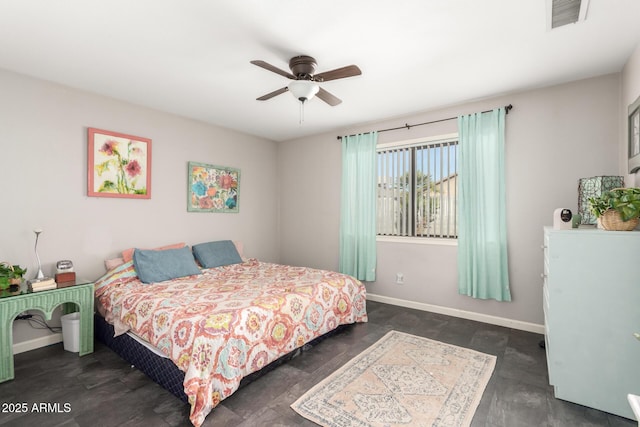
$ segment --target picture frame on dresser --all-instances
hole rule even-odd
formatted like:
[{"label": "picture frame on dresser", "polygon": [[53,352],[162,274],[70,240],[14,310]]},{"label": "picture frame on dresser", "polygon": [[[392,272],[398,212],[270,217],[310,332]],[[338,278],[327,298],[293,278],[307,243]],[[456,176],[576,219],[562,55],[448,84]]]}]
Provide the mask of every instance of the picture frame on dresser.
[{"label": "picture frame on dresser", "polygon": [[640,168],[640,95],[633,104],[631,104],[628,109],[628,151],[629,173],[636,173]]}]

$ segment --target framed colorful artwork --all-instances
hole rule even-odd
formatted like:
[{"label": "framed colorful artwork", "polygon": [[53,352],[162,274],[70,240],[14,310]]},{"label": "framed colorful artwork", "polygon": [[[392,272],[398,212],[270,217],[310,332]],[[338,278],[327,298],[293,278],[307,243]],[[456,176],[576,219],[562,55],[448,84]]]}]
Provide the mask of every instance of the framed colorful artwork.
[{"label": "framed colorful artwork", "polygon": [[239,212],[239,192],[240,170],[234,168],[217,166],[193,162],[188,162],[188,169],[187,210],[190,212],[216,212],[235,213]]},{"label": "framed colorful artwork", "polygon": [[149,199],[151,195],[151,139],[134,136],[93,128],[88,128],[88,196],[97,197],[108,197]]},{"label": "framed colorful artwork", "polygon": [[628,150],[629,173],[637,173],[640,169],[640,96],[635,102],[630,105],[628,109],[628,139],[629,143]]}]

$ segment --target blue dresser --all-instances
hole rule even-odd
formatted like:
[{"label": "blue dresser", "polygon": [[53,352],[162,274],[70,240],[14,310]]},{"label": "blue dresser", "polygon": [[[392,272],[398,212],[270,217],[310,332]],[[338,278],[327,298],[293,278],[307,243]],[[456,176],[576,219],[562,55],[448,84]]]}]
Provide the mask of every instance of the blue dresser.
[{"label": "blue dresser", "polygon": [[640,331],[640,231],[625,232],[590,229],[555,230],[550,227],[544,227],[544,266],[543,303],[545,322],[545,335],[549,381],[554,388],[555,397],[632,419],[633,413],[627,400],[627,393],[640,394],[640,343],[633,334]]}]

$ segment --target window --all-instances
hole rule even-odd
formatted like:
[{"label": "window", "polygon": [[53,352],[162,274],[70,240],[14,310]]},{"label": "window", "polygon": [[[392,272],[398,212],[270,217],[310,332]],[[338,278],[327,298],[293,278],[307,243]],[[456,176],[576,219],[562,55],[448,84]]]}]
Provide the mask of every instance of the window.
[{"label": "window", "polygon": [[378,167],[377,200],[377,236],[393,236],[457,238],[457,199],[456,192],[458,135],[448,135],[443,137],[432,139],[382,145],[378,147],[377,157]]}]

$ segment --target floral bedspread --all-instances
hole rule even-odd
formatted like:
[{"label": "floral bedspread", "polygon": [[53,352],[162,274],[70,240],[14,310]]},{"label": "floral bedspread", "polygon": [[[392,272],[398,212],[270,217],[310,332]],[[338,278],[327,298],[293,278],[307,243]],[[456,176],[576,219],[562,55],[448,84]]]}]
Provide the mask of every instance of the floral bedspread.
[{"label": "floral bedspread", "polygon": [[365,286],[353,277],[329,271],[259,262],[252,259],[243,263],[203,270],[203,274],[152,284],[144,284],[138,280],[132,262],[126,263],[108,273],[95,283],[95,294],[108,313],[108,317],[132,331],[160,349],[185,373],[184,389],[191,406],[190,421],[197,427],[203,423],[205,417],[219,402],[233,393],[243,377],[260,369],[271,362],[342,324],[367,321]]}]

